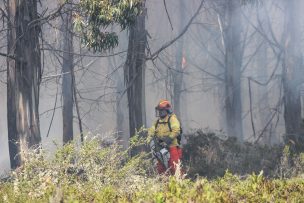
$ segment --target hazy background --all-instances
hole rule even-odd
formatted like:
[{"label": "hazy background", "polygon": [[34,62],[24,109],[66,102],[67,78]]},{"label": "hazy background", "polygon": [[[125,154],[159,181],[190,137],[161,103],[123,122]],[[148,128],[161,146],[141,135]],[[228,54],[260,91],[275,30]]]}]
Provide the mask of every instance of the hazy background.
[{"label": "hazy background", "polygon": [[[224,111],[223,82],[213,76],[223,77],[223,70],[215,59],[223,61],[223,50],[218,16],[215,5],[216,1],[206,1],[205,5],[200,14],[183,37],[184,41],[183,55],[185,64],[181,106],[181,119],[184,131],[189,131],[196,128],[206,128],[225,131],[224,120]],[[253,130],[250,116],[248,76],[262,82],[266,82],[275,68],[277,70],[271,80],[265,87],[252,83],[252,102],[253,116],[257,134],[262,131],[265,125],[263,115],[267,121],[272,115],[273,111],[281,97],[280,80],[279,76],[281,67],[276,68],[277,60],[270,46],[254,28],[251,24],[257,25],[257,12],[262,11],[268,15],[275,36],[279,39],[283,28],[283,9],[278,1],[268,0],[258,7],[250,5],[242,7],[242,12],[248,19],[242,16],[243,32],[247,37],[243,39],[244,46],[243,67],[241,82],[243,126],[244,139],[252,142]],[[75,53],[82,53],[88,56],[75,56],[76,65],[75,70],[77,86],[80,95],[79,102],[85,132],[100,136],[111,136],[116,134],[116,102],[119,97],[124,114],[123,127],[123,133],[127,140],[128,134],[128,116],[126,94],[121,97],[116,95],[123,93],[123,82],[123,65],[126,58],[126,52],[119,54],[114,57],[98,57],[109,53],[95,53],[89,52],[79,44],[79,39],[75,38],[74,43]],[[56,147],[54,143],[62,144],[61,79],[58,75],[61,71],[60,59],[61,51],[50,51],[46,49],[59,49],[62,45],[60,29],[61,18],[58,18],[43,26],[43,45],[44,49],[42,57],[43,67],[43,80],[40,91],[40,125],[43,147],[52,150]],[[184,27],[195,12],[200,1],[196,0],[187,1],[186,5],[181,6],[177,0],[166,0],[167,8],[172,24],[171,26],[162,0],[147,0],[147,11],[146,26],[149,37],[149,49],[156,50],[179,34],[179,27]],[[158,60],[146,62],[146,125],[150,126],[155,119],[155,107],[160,99],[165,98],[171,100],[172,88],[172,79],[167,75],[175,67],[175,51],[177,46],[175,42],[160,54]],[[7,133],[6,91],[5,76],[6,62],[5,58],[0,56],[0,168],[3,173],[9,170],[9,165]],[[271,122],[272,127],[267,134],[269,143],[273,144],[281,142],[284,131],[284,122],[282,118],[282,109],[280,105],[279,112]],[[127,32],[120,32],[120,45],[111,52],[116,53],[127,50]],[[5,32],[1,32],[0,51],[5,53],[6,47]],[[43,2],[42,9],[48,7],[50,11],[56,7],[55,1]],[[78,123],[75,116],[74,123],[74,133],[78,134]],[[266,22],[265,15],[261,15],[262,22]],[[183,11],[183,22],[179,19]],[[117,27],[112,28],[119,31]]]}]

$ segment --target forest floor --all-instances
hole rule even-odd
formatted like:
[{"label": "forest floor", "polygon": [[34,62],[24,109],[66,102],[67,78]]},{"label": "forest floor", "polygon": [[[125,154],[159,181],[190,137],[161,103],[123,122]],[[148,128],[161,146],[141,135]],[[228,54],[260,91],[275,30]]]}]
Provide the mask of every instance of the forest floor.
[{"label": "forest floor", "polygon": [[[212,134],[207,134],[197,130],[185,147],[185,163],[188,175],[184,177],[178,173],[170,177],[156,175],[152,169],[149,154],[144,153],[132,158],[128,157],[129,150],[124,151],[116,144],[104,146],[97,140],[87,141],[84,145],[80,146],[73,143],[67,145],[57,151],[52,159],[48,158],[47,153],[40,150],[28,152],[23,166],[12,172],[10,179],[0,182],[0,202],[304,202],[304,178],[303,167],[304,161],[302,154],[291,157],[288,147],[274,147],[271,153],[276,155],[269,155],[270,149],[264,146],[259,148],[253,145],[249,147],[231,140],[222,140]],[[197,139],[204,139],[204,143],[193,145]],[[267,163],[269,159],[273,159],[274,164]],[[249,165],[245,163],[251,161],[255,164]],[[264,161],[259,161],[259,157]],[[218,166],[218,170],[214,169]]]}]

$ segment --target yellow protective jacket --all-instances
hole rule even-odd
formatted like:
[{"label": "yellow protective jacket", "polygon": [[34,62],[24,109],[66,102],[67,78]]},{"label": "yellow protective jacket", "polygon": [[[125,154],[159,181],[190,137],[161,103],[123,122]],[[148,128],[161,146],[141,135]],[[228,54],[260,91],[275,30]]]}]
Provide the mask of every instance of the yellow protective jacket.
[{"label": "yellow protective jacket", "polygon": [[[156,127],[157,121],[154,122],[151,128],[149,128],[148,133],[150,140],[154,135],[158,138],[160,138],[168,136],[173,139],[172,143],[170,146],[170,147],[174,146],[178,146],[177,136],[180,134],[180,123],[175,114],[171,114],[171,115],[167,115],[165,118],[161,119],[159,119],[157,127],[157,130]],[[169,116],[170,116],[170,118],[171,132],[168,123]]]}]

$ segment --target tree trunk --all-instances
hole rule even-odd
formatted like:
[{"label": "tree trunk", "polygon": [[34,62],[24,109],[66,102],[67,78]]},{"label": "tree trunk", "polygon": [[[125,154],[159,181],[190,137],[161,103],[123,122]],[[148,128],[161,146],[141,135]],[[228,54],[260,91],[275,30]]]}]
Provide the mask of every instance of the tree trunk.
[{"label": "tree trunk", "polygon": [[30,147],[39,144],[41,140],[39,124],[39,115],[38,111],[39,99],[39,86],[41,78],[41,63],[39,41],[40,26],[32,21],[38,19],[37,6],[37,0],[7,0],[8,9],[8,54],[13,56],[15,59],[7,58],[7,107],[9,152],[10,154],[11,168],[15,168],[21,165],[23,160],[23,153]]},{"label": "tree trunk", "polygon": [[240,19],[241,13],[241,6],[238,0],[232,0],[227,2],[226,13],[226,28],[224,29],[225,45],[225,84],[226,82],[225,91],[225,104],[227,127],[227,132],[228,136],[236,137],[240,140],[243,141],[242,122],[242,114],[241,91],[241,68],[242,64],[241,41],[241,23]]},{"label": "tree trunk", "polygon": [[286,1],[285,10],[285,30],[286,34],[285,49],[283,65],[283,77],[284,99],[284,115],[286,135],[286,141],[288,142],[292,140],[295,144],[295,151],[303,151],[303,126],[301,116],[301,108],[300,89],[303,82],[303,59],[301,50],[300,46],[301,42],[301,7],[297,4],[300,2],[295,0]]},{"label": "tree trunk", "polygon": [[145,6],[145,1],[142,1],[142,8],[144,8],[142,14],[137,17],[135,24],[130,28],[128,50],[126,63],[124,69],[124,74],[127,91],[129,110],[129,115],[130,137],[135,136],[135,129],[139,129],[141,127],[145,124],[145,70],[146,52],[145,54],[146,42],[145,17],[146,13]]},{"label": "tree trunk", "polygon": [[63,121],[63,143],[65,144],[73,140],[73,83],[72,75],[73,67],[73,35],[72,28],[73,24],[72,19],[72,12],[67,5],[66,11],[63,15],[62,31],[63,37],[63,58],[62,71],[63,75],[62,80],[62,91],[63,107],[62,111]]},{"label": "tree trunk", "polygon": [[[184,39],[182,36],[177,42],[176,52],[175,63],[175,68],[173,74],[172,72],[173,82],[173,105],[175,114],[180,118],[181,114],[181,92],[183,80],[183,67],[182,63],[183,59]],[[183,0],[180,0],[179,21],[180,23],[178,28],[178,32],[179,34],[182,30],[184,25],[185,15],[185,6],[186,6]]]},{"label": "tree trunk", "polygon": [[118,79],[119,78],[118,73],[114,73],[118,75],[116,77],[118,80],[115,81],[117,81],[117,90],[118,94],[116,96],[116,122],[117,138],[119,141],[120,145],[121,145],[126,149],[128,145],[128,140],[126,140],[126,134],[124,131],[124,117],[125,117],[123,109],[123,98],[122,100],[121,95],[122,91],[123,93],[124,85],[121,80]]}]

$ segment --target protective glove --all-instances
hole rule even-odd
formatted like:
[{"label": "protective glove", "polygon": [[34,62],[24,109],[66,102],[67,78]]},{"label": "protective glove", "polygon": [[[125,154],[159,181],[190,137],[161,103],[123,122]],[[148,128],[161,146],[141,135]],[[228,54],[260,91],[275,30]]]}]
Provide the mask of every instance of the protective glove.
[{"label": "protective glove", "polygon": [[166,143],[167,146],[170,146],[172,144],[173,140],[171,137],[167,136],[166,136],[162,138],[162,140],[165,144]]},{"label": "protective glove", "polygon": [[158,144],[163,148],[166,148],[168,145],[167,146],[166,142],[162,141]]}]

